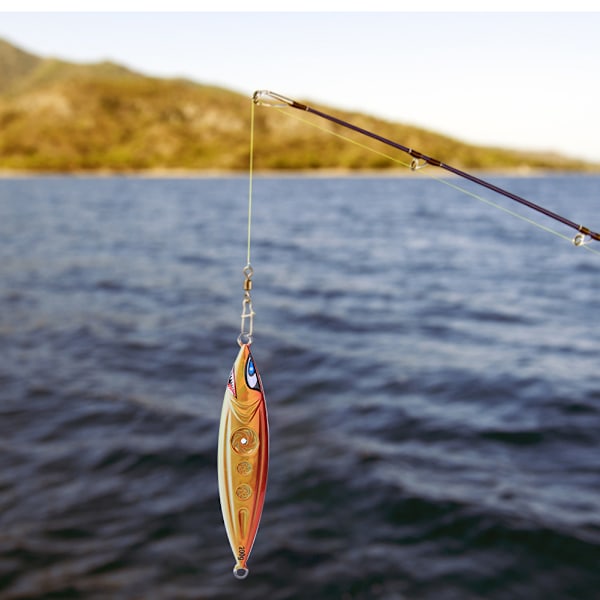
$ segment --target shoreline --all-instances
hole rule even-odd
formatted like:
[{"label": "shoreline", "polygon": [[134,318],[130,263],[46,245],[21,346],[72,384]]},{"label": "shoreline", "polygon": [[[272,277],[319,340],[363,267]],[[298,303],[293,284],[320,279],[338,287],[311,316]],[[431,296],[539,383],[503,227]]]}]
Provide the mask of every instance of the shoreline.
[{"label": "shoreline", "polygon": [[[245,171],[221,169],[190,170],[186,169],[155,169],[126,171],[101,169],[87,171],[83,170],[71,171],[44,171],[5,169],[0,169],[0,179],[70,178],[92,179],[113,178],[164,179],[219,179],[248,178],[249,174]],[[371,178],[375,179],[392,178],[410,178],[416,174],[408,168],[375,170],[345,169],[256,170],[252,173],[255,178],[311,178],[315,179],[340,178]],[[580,170],[540,169],[521,167],[520,168],[476,169],[468,169],[469,173],[483,177],[541,178],[552,176],[600,176],[600,171]],[[440,178],[449,179],[460,178],[458,176],[431,166],[428,173],[437,173]]]}]

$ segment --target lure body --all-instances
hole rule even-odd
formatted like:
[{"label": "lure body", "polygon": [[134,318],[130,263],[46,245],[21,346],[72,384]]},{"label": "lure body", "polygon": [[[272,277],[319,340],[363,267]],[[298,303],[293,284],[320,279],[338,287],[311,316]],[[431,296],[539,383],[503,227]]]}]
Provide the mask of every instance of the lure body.
[{"label": "lure body", "polygon": [[263,508],[266,490],[269,452],[269,436],[266,404],[260,376],[257,370],[248,344],[243,344],[234,363],[225,391],[220,424],[218,448],[218,473],[221,508],[229,542],[236,560],[233,572],[237,578],[242,579],[248,575],[247,561],[256,536]]}]

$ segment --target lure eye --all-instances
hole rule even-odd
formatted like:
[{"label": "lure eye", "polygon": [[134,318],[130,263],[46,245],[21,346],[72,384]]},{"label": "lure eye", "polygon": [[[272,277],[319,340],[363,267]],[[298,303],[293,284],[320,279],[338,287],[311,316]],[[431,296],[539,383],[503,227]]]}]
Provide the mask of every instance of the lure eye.
[{"label": "lure eye", "polygon": [[251,356],[249,356],[246,365],[246,381],[249,388],[258,390],[259,388],[258,375]]}]

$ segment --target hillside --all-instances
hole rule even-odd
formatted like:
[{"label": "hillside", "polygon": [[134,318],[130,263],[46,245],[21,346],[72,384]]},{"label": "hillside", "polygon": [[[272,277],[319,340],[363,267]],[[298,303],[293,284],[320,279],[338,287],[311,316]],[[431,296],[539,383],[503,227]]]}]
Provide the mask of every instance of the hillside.
[{"label": "hillside", "polygon": [[11,45],[5,41],[0,39],[0,94],[10,88],[12,84],[19,80],[24,78],[30,73],[35,70],[41,61],[41,59]]},{"label": "hillside", "polygon": [[[57,172],[110,171],[122,172],[161,169],[212,170],[245,170],[248,166],[250,99],[231,91],[184,80],[147,77],[110,62],[84,65],[35,56],[0,40],[0,170],[45,171]],[[398,166],[390,160],[298,121],[275,109],[259,108],[255,111],[257,139],[255,165],[257,169],[382,169]],[[500,149],[477,147],[421,129],[335,109],[326,109],[340,117],[462,168],[514,168],[521,167],[570,170],[596,170],[597,166],[553,155],[523,153]],[[319,127],[342,133],[335,126],[320,122]]]}]

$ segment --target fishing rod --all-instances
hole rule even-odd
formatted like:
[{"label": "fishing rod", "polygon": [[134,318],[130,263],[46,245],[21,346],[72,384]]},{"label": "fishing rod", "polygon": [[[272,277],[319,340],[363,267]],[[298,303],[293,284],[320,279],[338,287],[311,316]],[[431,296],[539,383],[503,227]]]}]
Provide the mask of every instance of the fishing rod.
[{"label": "fishing rod", "polygon": [[548,209],[489,182],[420,152],[346,121],[274,92],[266,90],[257,90],[253,96],[253,102],[258,105],[282,107],[290,107],[310,113],[399,150],[411,156],[413,160],[410,166],[413,171],[428,165],[434,166],[479,185],[519,203],[571,228],[578,232],[572,240],[574,245],[581,246],[591,240],[600,241],[600,233],[595,232],[584,226],[576,223]]}]

